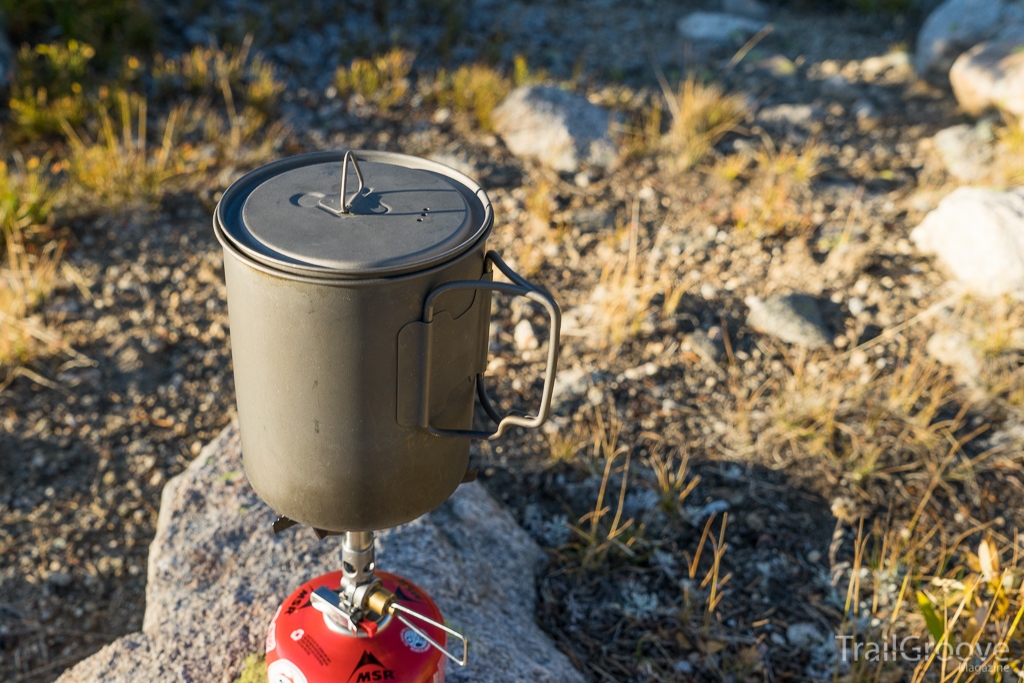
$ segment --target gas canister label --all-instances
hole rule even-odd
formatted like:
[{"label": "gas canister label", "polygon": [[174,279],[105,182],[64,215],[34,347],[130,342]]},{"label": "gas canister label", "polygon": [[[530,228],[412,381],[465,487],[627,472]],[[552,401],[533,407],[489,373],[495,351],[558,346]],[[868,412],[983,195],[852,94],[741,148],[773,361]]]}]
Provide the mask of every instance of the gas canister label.
[{"label": "gas canister label", "polygon": [[272,652],[276,647],[276,621],[270,623],[271,624],[266,635],[265,650],[268,653]]},{"label": "gas canister label", "polygon": [[306,677],[297,666],[288,660],[284,659],[278,659],[270,664],[267,671],[268,679],[268,683],[308,683]]},{"label": "gas canister label", "polygon": [[413,651],[419,653],[427,651],[430,647],[429,643],[422,637],[410,629],[407,628],[403,630],[401,635],[403,643]]}]

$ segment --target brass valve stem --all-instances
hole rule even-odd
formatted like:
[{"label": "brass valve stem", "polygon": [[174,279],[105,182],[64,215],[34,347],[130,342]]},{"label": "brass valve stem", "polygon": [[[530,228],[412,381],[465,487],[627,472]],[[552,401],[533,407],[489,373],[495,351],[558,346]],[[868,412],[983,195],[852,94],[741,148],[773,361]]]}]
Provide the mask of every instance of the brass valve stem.
[{"label": "brass valve stem", "polygon": [[365,597],[364,601],[365,607],[376,614],[382,616],[386,616],[393,613],[393,607],[396,597],[393,593],[378,585]]}]

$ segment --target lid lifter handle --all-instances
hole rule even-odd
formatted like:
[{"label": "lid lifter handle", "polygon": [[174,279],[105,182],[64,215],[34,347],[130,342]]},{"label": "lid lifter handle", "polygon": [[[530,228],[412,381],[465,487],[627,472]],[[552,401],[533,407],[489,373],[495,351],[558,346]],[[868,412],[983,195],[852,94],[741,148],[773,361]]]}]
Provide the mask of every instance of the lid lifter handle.
[{"label": "lid lifter handle", "polygon": [[[342,214],[348,214],[353,201],[357,198],[364,188],[364,182],[363,177],[355,156],[351,150],[345,153],[343,161],[342,170],[339,200]],[[358,181],[358,187],[354,194],[347,201],[345,195],[347,183],[347,172],[350,160],[355,171]]]}]

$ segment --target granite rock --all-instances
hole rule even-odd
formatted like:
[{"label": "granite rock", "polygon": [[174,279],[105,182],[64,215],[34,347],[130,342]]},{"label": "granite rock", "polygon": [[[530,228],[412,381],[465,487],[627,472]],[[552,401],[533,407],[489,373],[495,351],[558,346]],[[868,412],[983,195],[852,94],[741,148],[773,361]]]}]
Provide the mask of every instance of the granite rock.
[{"label": "granite rock", "polygon": [[1004,0],[946,0],[927,17],[917,37],[915,60],[915,67],[919,76],[944,83],[950,68],[957,57],[964,51],[993,36],[1002,28],[1001,21],[1004,11]]},{"label": "granite rock", "polygon": [[576,172],[582,162],[600,168],[611,168],[618,162],[618,153],[610,134],[611,117],[608,111],[591,103],[584,97],[555,87],[531,85],[517,87],[495,110],[493,116],[495,129],[511,152],[517,156],[534,158],[552,169],[562,172]]},{"label": "granite rock", "polygon": [[[237,426],[232,424],[204,449],[184,473],[170,480],[163,491],[157,531],[150,550],[145,615],[142,632],[124,636],[63,674],[58,683],[134,683],[174,681],[230,683],[239,674],[246,656],[263,651],[265,631],[278,605],[300,582],[340,567],[340,539],[334,536],[319,542],[311,530],[298,527],[273,536],[270,526],[277,515],[254,494],[243,473]],[[449,681],[580,681],[584,679],[536,625],[534,573],[545,561],[542,551],[478,483],[463,485],[443,506],[416,521],[378,534],[378,566],[399,572],[428,591],[449,622],[471,635],[471,660],[464,669],[453,666],[448,669]]]},{"label": "granite rock", "polygon": [[979,115],[990,109],[1000,110],[1020,117],[1024,116],[1024,27],[1020,27],[1016,37],[979,44],[958,57],[950,70],[949,78],[957,101],[966,112],[973,115]]},{"label": "granite rock", "polygon": [[944,198],[911,233],[911,240],[923,251],[937,255],[959,281],[969,289],[981,295],[994,296],[1010,292],[1024,292],[1024,190],[1002,191],[973,187],[961,187]]}]

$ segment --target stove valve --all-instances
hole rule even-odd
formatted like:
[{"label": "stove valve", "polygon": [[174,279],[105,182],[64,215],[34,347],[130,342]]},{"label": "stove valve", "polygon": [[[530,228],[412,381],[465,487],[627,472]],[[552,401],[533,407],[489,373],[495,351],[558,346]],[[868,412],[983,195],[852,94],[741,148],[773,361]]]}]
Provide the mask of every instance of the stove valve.
[{"label": "stove valve", "polygon": [[[383,617],[392,616],[400,621],[447,657],[461,666],[466,666],[468,659],[468,642],[465,636],[442,624],[402,605],[397,600],[396,595],[378,583],[369,586],[362,603],[363,608]],[[438,643],[422,629],[408,619],[413,618],[443,631],[462,643],[462,656],[457,656]]]}]

